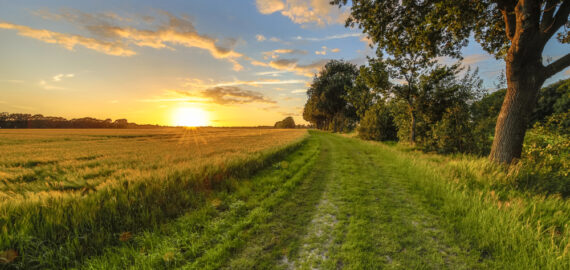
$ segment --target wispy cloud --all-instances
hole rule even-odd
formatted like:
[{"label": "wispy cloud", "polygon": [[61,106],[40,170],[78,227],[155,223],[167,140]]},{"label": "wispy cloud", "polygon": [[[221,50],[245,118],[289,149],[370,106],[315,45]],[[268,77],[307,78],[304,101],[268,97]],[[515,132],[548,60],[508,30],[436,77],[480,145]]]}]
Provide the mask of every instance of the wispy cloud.
[{"label": "wispy cloud", "polygon": [[40,80],[38,84],[41,87],[46,90],[65,90],[65,88],[57,86],[52,85],[48,83],[48,82],[44,80]]},{"label": "wispy cloud", "polygon": [[318,55],[326,55],[327,51],[327,47],[326,46],[322,46],[322,50],[318,51],[315,51],[315,54]]},{"label": "wispy cloud", "polygon": [[306,82],[303,80],[297,80],[293,79],[287,80],[267,79],[263,80],[251,80],[247,81],[241,80],[236,80],[227,82],[211,83],[205,83],[201,80],[192,79],[194,80],[186,80],[188,81],[182,85],[188,87],[195,89],[202,89],[220,87],[234,86],[245,85],[253,86],[270,85],[275,85],[298,84],[302,84]]},{"label": "wispy cloud", "polygon": [[256,5],[259,12],[266,15],[278,12],[292,20],[294,23],[301,24],[314,24],[319,26],[323,26],[329,24],[340,24],[344,23],[349,14],[348,8],[344,7],[340,9],[329,4],[330,0],[256,0]]},{"label": "wispy cloud", "polygon": [[269,61],[268,66],[277,70],[284,70],[294,72],[300,75],[311,77],[321,68],[325,65],[328,59],[317,60],[317,61],[307,64],[299,64],[297,59],[277,59],[279,60]]},{"label": "wispy cloud", "polygon": [[292,90],[291,93],[297,94],[298,93],[306,93],[307,91],[307,89],[294,89],[296,90]]},{"label": "wispy cloud", "polygon": [[0,22],[0,29],[17,30],[19,35],[36,39],[51,44],[57,44],[69,50],[74,50],[75,46],[80,46],[106,54],[118,56],[131,56],[136,54],[135,52],[129,49],[126,45],[119,41],[115,41],[111,42],[107,41],[103,41],[79,35],[59,33],[43,29],[36,29],[26,26],[13,24],[6,22]]},{"label": "wispy cloud", "polygon": [[268,76],[277,77],[281,75],[282,74],[290,72],[288,71],[283,70],[281,71],[271,71],[259,72],[255,73],[255,75],[264,76]]},{"label": "wispy cloud", "polygon": [[364,35],[360,33],[344,33],[346,34],[341,34],[333,35],[322,37],[307,37],[297,36],[293,39],[297,40],[314,41],[325,41],[337,39],[341,39],[354,37],[358,37],[362,38]]},{"label": "wispy cloud", "polygon": [[72,74],[58,74],[53,77],[53,81],[55,82],[59,82],[60,81],[64,78],[72,78],[76,75]]},{"label": "wispy cloud", "polygon": [[197,92],[193,92],[177,91],[178,94],[191,97],[200,97],[208,99],[212,103],[223,105],[228,104],[235,104],[258,103],[270,103],[274,104],[276,102],[264,96],[262,93],[254,91],[241,89],[240,87],[232,86],[221,86],[211,88],[201,91]]},{"label": "wispy cloud", "polygon": [[280,55],[285,54],[289,54],[304,55],[308,53],[308,52],[304,50],[294,49],[275,49],[275,50],[263,52],[262,54],[265,60],[266,59],[275,59],[279,58]]},{"label": "wispy cloud", "polygon": [[131,56],[136,54],[130,45],[160,49],[166,48],[174,50],[173,46],[179,46],[202,49],[208,51],[215,59],[223,59],[233,64],[233,70],[239,70],[243,68],[236,60],[244,56],[233,49],[236,43],[237,39],[226,39],[220,40],[198,32],[188,17],[183,16],[179,17],[165,11],[158,11],[162,18],[155,27],[155,29],[140,29],[133,26],[132,20],[126,19],[114,13],[100,13],[90,14],[71,9],[66,9],[58,13],[52,13],[46,10],[36,13],[44,19],[63,20],[79,25],[95,37],[87,37],[79,35],[59,33],[44,29],[34,29],[27,26],[13,24],[6,22],[0,22],[0,29],[12,29],[17,30],[19,35],[30,37],[49,43],[58,44],[72,51],[76,46],[80,46],[110,55]]},{"label": "wispy cloud", "polygon": [[266,39],[266,37],[260,34],[259,34],[257,35],[256,36],[256,40],[262,42],[260,41],[265,41]]}]

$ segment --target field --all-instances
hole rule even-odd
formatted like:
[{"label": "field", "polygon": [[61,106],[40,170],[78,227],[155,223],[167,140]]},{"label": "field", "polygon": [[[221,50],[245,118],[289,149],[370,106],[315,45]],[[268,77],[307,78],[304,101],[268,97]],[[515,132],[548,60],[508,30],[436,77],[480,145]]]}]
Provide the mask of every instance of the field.
[{"label": "field", "polygon": [[238,129],[206,128],[192,129],[172,129],[131,130],[0,130],[0,207],[1,249],[19,252],[19,262],[21,266],[38,265],[54,267],[69,264],[76,258],[95,253],[97,249],[119,239],[113,233],[130,232],[154,226],[199,204],[202,199],[199,191],[212,189],[224,179],[236,176],[245,176],[264,166],[265,162],[286,150],[307,135],[305,130]]},{"label": "field", "polygon": [[11,155],[2,159],[2,171],[6,176],[1,212],[2,224],[2,256],[12,261],[2,266],[15,269],[42,268],[114,269],[570,269],[570,201],[557,195],[546,196],[514,188],[510,181],[514,173],[485,159],[459,155],[445,156],[418,152],[409,147],[372,142],[324,132],[299,130],[219,129],[184,130],[168,130],[2,131],[2,149]]}]

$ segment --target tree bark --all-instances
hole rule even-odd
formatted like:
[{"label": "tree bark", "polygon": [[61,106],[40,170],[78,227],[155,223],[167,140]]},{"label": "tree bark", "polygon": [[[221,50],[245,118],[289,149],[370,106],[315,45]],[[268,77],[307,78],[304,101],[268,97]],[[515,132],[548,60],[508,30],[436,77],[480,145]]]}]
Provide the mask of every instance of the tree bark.
[{"label": "tree bark", "polygon": [[520,59],[511,54],[506,59],[507,92],[496,124],[495,135],[490,155],[491,160],[501,163],[511,163],[515,159],[519,159],[521,156],[524,138],[531,114],[537,102],[538,93],[545,79],[543,75],[543,67],[540,62],[540,58],[530,59]]}]

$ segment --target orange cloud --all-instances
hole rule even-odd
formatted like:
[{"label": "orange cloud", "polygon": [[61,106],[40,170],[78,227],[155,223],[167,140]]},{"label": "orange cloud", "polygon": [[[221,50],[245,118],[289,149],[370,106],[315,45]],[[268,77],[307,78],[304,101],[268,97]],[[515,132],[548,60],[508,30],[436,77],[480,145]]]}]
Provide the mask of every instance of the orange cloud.
[{"label": "orange cloud", "polygon": [[36,39],[51,44],[57,44],[69,50],[74,50],[75,46],[80,46],[103,53],[110,55],[121,56],[131,56],[137,54],[119,41],[110,42],[106,41],[103,41],[78,35],[60,33],[42,29],[36,29],[26,26],[13,24],[5,22],[0,22],[0,29],[6,29],[17,30],[19,35]]},{"label": "orange cloud", "polygon": [[265,60],[270,58],[274,59],[279,58],[280,55],[283,54],[297,54],[302,55],[307,54],[307,51],[303,50],[293,49],[275,49],[277,50],[267,51],[262,53]]},{"label": "orange cloud", "polygon": [[320,26],[323,26],[327,24],[343,24],[350,13],[347,8],[340,9],[329,4],[330,0],[287,0],[283,1],[279,0],[257,0],[256,5],[260,13],[265,14],[271,14],[279,11],[284,16],[289,17],[294,23],[301,24],[316,24]]}]

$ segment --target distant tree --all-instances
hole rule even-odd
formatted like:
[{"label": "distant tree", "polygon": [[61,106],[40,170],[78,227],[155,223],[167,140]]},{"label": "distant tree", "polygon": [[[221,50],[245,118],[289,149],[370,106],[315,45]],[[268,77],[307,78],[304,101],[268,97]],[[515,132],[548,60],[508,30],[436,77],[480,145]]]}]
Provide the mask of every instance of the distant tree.
[{"label": "distant tree", "polygon": [[[460,49],[467,45],[469,36],[473,35],[486,51],[505,61],[506,66],[507,91],[496,126],[490,160],[509,163],[514,159],[520,157],[526,129],[530,120],[530,113],[536,104],[540,88],[546,79],[561,71],[570,65],[570,52],[544,67],[542,54],[546,44],[558,32],[557,39],[563,43],[570,43],[569,32],[565,26],[560,33],[561,28],[569,23],[570,0],[483,0],[479,1],[459,0],[406,1],[392,0],[351,0],[351,15],[347,20],[347,26],[357,25],[382,49],[391,54],[397,53],[401,48],[401,38],[407,36],[413,51],[421,51],[430,58],[441,56],[460,57]],[[346,5],[349,0],[332,0],[333,4]]]},{"label": "distant tree", "polygon": [[276,128],[295,128],[296,126],[293,118],[289,116],[290,117],[287,117],[281,121],[276,122],[274,126]]},{"label": "distant tree", "polygon": [[358,74],[358,70],[355,65],[347,62],[335,60],[330,60],[314,78],[307,92],[308,99],[303,112],[303,118],[307,121],[315,125],[320,129],[336,131],[343,131],[347,126],[351,126],[357,119],[356,111],[353,105],[347,102],[348,89],[354,88],[354,82]]}]

